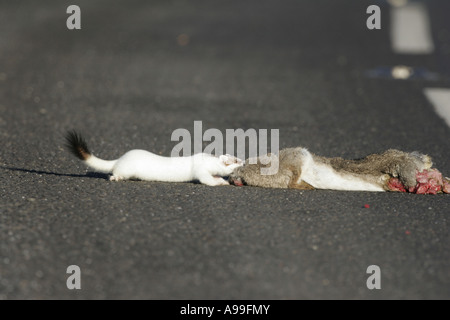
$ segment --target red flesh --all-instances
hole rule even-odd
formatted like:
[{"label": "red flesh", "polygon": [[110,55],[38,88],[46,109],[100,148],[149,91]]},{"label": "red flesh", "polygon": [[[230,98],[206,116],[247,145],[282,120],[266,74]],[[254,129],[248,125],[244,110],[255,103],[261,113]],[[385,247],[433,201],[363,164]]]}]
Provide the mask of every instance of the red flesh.
[{"label": "red flesh", "polygon": [[391,178],[388,182],[388,188],[392,191],[407,192],[419,194],[436,194],[440,192],[450,193],[450,181],[447,179],[442,177],[442,174],[436,169],[430,169],[428,170],[424,170],[416,174],[416,178],[417,182],[416,185],[407,189],[403,184],[398,178]]}]

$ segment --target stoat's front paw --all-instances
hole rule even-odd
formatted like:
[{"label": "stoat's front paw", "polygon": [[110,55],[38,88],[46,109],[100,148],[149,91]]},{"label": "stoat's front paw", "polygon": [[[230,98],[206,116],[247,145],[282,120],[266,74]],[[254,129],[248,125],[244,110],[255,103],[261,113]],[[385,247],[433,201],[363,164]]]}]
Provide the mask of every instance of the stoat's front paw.
[{"label": "stoat's front paw", "polygon": [[208,177],[207,179],[200,179],[200,182],[206,185],[211,186],[218,186],[229,185],[228,181],[225,180],[221,177],[216,176],[212,177]]},{"label": "stoat's front paw", "polygon": [[215,179],[217,184],[215,185],[218,186],[222,186],[229,185],[229,182],[220,177],[216,177],[213,179]]},{"label": "stoat's front paw", "polygon": [[119,181],[124,180],[124,178],[120,176],[119,176],[114,175],[110,176],[109,180],[112,181]]}]

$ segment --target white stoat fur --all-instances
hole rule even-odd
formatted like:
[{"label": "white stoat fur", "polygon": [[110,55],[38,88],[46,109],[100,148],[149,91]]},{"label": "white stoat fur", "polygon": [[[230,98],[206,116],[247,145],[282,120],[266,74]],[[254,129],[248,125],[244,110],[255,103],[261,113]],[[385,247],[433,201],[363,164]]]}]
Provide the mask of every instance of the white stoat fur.
[{"label": "white stoat fur", "polygon": [[202,153],[187,157],[165,157],[143,150],[130,150],[116,160],[104,160],[95,156],[90,152],[84,139],[76,131],[71,131],[66,134],[67,146],[72,153],[84,162],[88,166],[98,172],[107,173],[112,173],[110,180],[115,181],[134,179],[150,181],[181,182],[187,182],[197,180],[204,184],[211,186],[223,185],[227,185],[230,183],[221,177],[230,175],[235,169],[243,165],[243,161],[230,155],[223,155],[216,157],[209,154]]}]

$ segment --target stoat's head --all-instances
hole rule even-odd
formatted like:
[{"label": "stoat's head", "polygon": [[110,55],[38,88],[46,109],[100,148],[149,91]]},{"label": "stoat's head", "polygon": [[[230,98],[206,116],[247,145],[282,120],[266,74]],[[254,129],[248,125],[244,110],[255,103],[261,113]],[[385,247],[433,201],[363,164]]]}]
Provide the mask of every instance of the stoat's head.
[{"label": "stoat's head", "polygon": [[221,155],[219,158],[223,164],[223,165],[228,166],[232,165],[235,166],[239,166],[239,167],[244,165],[244,161],[238,158],[228,154],[224,155]]},{"label": "stoat's head", "polygon": [[237,169],[243,166],[244,162],[243,160],[227,154],[228,155],[221,155],[219,158],[219,165],[222,167],[218,170],[220,170],[220,174],[223,176],[228,176],[232,173]]}]

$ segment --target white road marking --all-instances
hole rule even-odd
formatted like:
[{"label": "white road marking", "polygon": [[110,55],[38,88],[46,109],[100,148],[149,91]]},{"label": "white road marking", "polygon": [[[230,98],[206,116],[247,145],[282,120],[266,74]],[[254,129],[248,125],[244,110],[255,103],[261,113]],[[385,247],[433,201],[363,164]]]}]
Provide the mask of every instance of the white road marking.
[{"label": "white road marking", "polygon": [[446,88],[424,88],[424,94],[433,105],[437,114],[443,118],[446,122],[450,128],[450,89]]},{"label": "white road marking", "polygon": [[396,7],[396,6],[391,7],[390,11],[391,17],[391,41],[393,52],[400,54],[431,54],[434,50],[434,44],[431,33],[431,29],[427,10],[424,4],[416,2],[411,3],[406,3],[405,5]]}]

